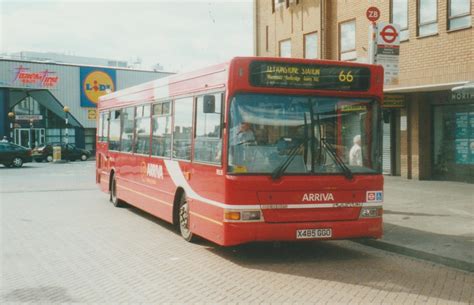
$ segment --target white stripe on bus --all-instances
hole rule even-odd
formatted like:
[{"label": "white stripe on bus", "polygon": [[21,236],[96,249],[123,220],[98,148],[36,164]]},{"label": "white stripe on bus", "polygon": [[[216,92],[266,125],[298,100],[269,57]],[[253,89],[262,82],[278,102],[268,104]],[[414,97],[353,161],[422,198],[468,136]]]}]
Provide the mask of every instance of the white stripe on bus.
[{"label": "white stripe on bus", "polygon": [[189,184],[180,168],[178,161],[170,160],[164,160],[165,165],[172,180],[176,187],[181,186],[188,197],[213,206],[231,210],[247,210],[270,209],[297,209],[320,208],[352,207],[381,207],[382,203],[329,203],[307,204],[273,204],[251,205],[233,205],[221,203],[201,196],[195,192]]}]

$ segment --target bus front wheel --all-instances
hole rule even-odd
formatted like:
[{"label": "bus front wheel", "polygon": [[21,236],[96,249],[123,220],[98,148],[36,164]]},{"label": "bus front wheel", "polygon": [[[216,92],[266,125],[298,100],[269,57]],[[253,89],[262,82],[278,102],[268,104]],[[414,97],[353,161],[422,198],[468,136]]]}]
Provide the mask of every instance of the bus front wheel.
[{"label": "bus front wheel", "polygon": [[124,202],[118,198],[117,193],[117,185],[115,176],[113,176],[112,179],[110,189],[110,200],[115,207],[122,207],[124,206]]},{"label": "bus front wheel", "polygon": [[179,205],[179,227],[181,235],[185,240],[189,242],[193,242],[196,240],[196,236],[191,232],[189,225],[190,219],[189,214],[190,216],[189,209],[189,204],[186,199],[186,195],[183,193],[180,198]]}]

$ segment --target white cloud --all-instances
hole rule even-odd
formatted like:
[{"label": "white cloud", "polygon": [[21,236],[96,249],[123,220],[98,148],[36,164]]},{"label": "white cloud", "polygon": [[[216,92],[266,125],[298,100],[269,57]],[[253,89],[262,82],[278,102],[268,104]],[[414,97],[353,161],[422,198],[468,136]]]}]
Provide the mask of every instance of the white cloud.
[{"label": "white cloud", "polygon": [[139,2],[95,1],[64,1],[29,2],[25,1],[4,1],[1,18],[2,52],[34,51],[71,52],[77,55],[123,59],[129,60],[133,57],[141,57],[146,67],[158,62],[169,70],[184,70],[225,61],[234,56],[252,55],[252,1],[143,1]]}]

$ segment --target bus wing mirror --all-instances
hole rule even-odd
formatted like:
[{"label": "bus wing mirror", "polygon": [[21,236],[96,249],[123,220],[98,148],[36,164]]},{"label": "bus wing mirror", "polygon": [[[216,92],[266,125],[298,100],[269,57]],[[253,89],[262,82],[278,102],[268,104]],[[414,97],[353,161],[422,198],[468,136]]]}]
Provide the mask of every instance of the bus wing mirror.
[{"label": "bus wing mirror", "polygon": [[215,96],[213,95],[204,95],[203,100],[203,113],[215,113]]}]

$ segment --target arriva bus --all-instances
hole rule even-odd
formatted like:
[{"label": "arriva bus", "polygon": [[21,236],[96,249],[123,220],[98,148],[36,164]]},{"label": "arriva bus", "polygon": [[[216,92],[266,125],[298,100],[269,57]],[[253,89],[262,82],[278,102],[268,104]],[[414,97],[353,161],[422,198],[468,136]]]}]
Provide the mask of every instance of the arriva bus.
[{"label": "arriva bus", "polygon": [[105,95],[99,101],[96,181],[115,206],[127,203],[176,225],[185,240],[190,241],[199,236],[221,245],[227,246],[256,241],[285,241],[329,239],[378,238],[382,236],[383,177],[381,173],[381,104],[383,93],[383,69],[379,66],[345,62],[281,58],[239,57],[229,62],[190,73],[175,75]]}]

